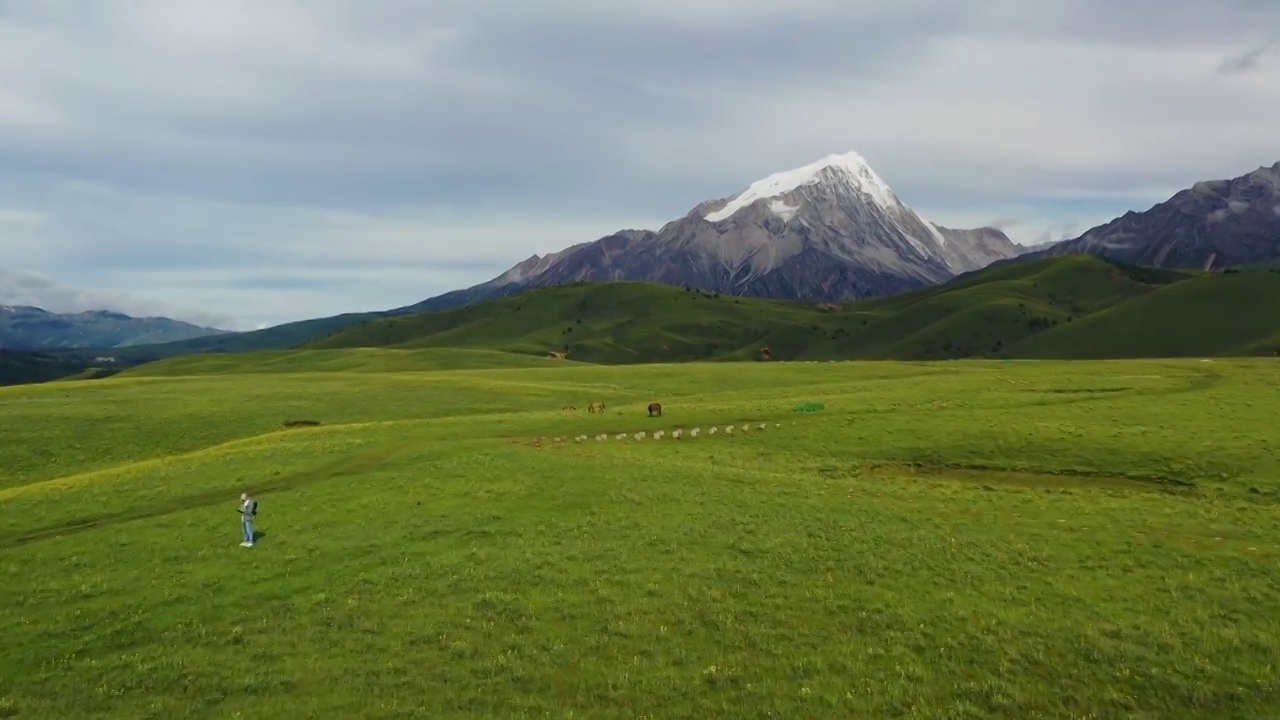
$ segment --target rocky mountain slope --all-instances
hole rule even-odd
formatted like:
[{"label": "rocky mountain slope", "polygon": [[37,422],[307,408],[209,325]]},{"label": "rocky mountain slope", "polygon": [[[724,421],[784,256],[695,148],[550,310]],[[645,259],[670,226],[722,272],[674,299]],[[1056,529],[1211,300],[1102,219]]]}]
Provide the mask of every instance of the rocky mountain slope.
[{"label": "rocky mountain slope", "polygon": [[225,331],[202,327],[172,319],[156,317],[138,318],[107,311],[94,311],[71,314],[56,314],[39,308],[23,306],[0,306],[0,348],[12,349],[43,350],[62,348],[93,348],[102,349],[181,340],[220,334]]},{"label": "rocky mountain slope", "polygon": [[1158,267],[1210,270],[1272,262],[1280,258],[1280,166],[1279,162],[1232,179],[1200,182],[1143,212],[1130,212],[1110,222],[1091,229],[1079,237],[1025,254],[1024,259],[1082,253],[1102,256],[1133,264]]},{"label": "rocky mountain slope", "polygon": [[888,295],[938,284],[959,275],[1020,254],[1024,250],[994,228],[959,230],[940,227],[924,219],[902,202],[859,154],[853,152],[826,157],[808,165],[762,178],[733,196],[704,202],[657,231],[626,230],[546,256],[532,256],[490,282],[433,298],[411,307],[415,310],[439,310],[565,282],[617,280],[650,281],[742,296],[832,302]]}]

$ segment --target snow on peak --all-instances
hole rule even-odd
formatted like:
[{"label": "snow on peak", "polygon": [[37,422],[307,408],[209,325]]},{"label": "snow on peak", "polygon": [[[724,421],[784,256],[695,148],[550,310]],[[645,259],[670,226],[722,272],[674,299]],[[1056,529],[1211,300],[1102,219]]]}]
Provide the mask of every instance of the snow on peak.
[{"label": "snow on peak", "polygon": [[704,219],[710,222],[720,222],[730,217],[740,210],[760,200],[780,197],[803,186],[822,183],[824,171],[837,174],[868,196],[877,204],[886,209],[898,207],[899,203],[889,186],[878,176],[863,157],[857,153],[851,151],[841,154],[833,154],[801,167],[773,174],[753,183],[745,190],[730,200],[722,209],[705,215]]}]

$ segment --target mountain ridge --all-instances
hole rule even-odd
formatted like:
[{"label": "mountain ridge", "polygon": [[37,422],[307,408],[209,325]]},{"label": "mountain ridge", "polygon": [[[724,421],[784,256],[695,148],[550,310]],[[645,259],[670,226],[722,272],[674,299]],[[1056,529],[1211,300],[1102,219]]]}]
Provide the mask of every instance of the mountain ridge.
[{"label": "mountain ridge", "polygon": [[1026,260],[1080,253],[1101,256],[1137,265],[1208,270],[1219,270],[1280,260],[1280,161],[1271,166],[1262,166],[1234,178],[1200,181],[1143,211],[1131,210],[1108,222],[1089,229],[1078,237],[1062,241],[1046,248],[1037,248],[1013,260]]},{"label": "mountain ridge", "polygon": [[1269,356],[1280,354],[1280,267],[1226,272],[1145,268],[1094,256],[1079,254],[983,268],[940,285],[897,295],[837,304],[744,298],[660,284],[623,281],[558,285],[447,310],[410,314],[366,314],[307,321],[282,328],[161,345],[120,348],[105,368],[88,352],[12,353],[0,363],[0,385],[84,372],[76,377],[93,378],[107,372],[185,356],[194,367],[220,363],[242,368],[252,361],[213,360],[218,355],[250,355],[304,348],[460,348],[531,354],[546,358],[566,352],[570,360],[607,363],[761,359],[761,348],[769,348],[773,360],[1019,358],[1056,359],[1124,357]]},{"label": "mountain ridge", "polygon": [[[294,347],[342,328],[374,320],[458,307],[515,294],[540,286],[524,282],[553,266],[584,273],[590,271],[593,253],[622,254],[662,232],[669,232],[691,215],[715,213],[743,193],[699,203],[686,217],[667,222],[659,230],[625,229],[598,240],[578,243],[550,254],[530,256],[487,283],[445,293],[411,305],[384,311],[346,314],[290,323],[253,331],[209,335],[185,340],[158,342],[112,348],[109,354],[131,363],[193,353],[233,353]],[[1268,173],[1280,173],[1280,162],[1232,180],[1200,182],[1146,211],[1171,208],[1192,225],[1222,221],[1244,215],[1269,227],[1270,217],[1252,210],[1268,210]],[[1076,238],[1014,249],[1020,254],[997,260],[981,268],[958,273],[944,283],[951,283],[978,275],[985,269],[1073,254],[1090,254],[1108,258],[1108,253],[1071,246]],[[945,240],[964,237],[976,245],[989,238],[999,250],[1012,242],[995,228],[952,229],[922,219],[921,227],[931,235],[935,232]],[[771,208],[773,198],[757,198],[753,203],[744,203],[738,212],[786,224],[786,208]],[[787,284],[804,282],[804,262],[821,264],[822,256],[800,255],[793,276],[779,272],[772,280],[781,294],[794,290]],[[878,278],[864,271],[842,281],[872,285],[896,284],[898,293],[912,290],[901,277]],[[1240,269],[1280,267],[1280,251],[1255,253],[1260,259],[1240,263]],[[1145,213],[1131,211],[1081,235],[1096,238],[1099,232],[1117,223],[1133,223]],[[1186,264],[1187,269],[1231,269],[1219,261],[1208,262],[1209,255],[1199,255]],[[1133,260],[1136,254],[1112,253],[1115,259],[1135,266],[1144,264]],[[1270,242],[1263,235],[1264,248],[1279,245],[1280,229]],[[1275,218],[1280,218],[1280,197],[1269,207]],[[1165,266],[1178,255],[1171,251],[1164,254]],[[60,345],[49,352],[67,353]],[[616,279],[623,273],[613,273],[605,279]],[[566,281],[543,282],[543,287]],[[91,357],[90,350],[77,355]],[[725,219],[732,223],[735,214]]]},{"label": "mountain ridge", "polygon": [[1000,259],[1014,258],[1023,250],[997,228],[951,229],[927,221],[902,201],[859,153],[830,154],[804,166],[767,175],[729,196],[703,201],[657,230],[622,230],[589,242],[578,243],[550,254],[530,256],[488,282],[429,298],[406,309],[437,310],[565,282],[623,280],[656,282],[748,297],[836,301],[882,296],[937,284]]},{"label": "mountain ridge", "polygon": [[157,316],[140,318],[109,310],[92,310],[73,313],[55,313],[35,306],[19,305],[0,305],[0,348],[19,350],[45,350],[79,348],[108,349],[177,341],[229,333],[228,331],[203,327],[183,321]]},{"label": "mountain ridge", "polygon": [[1280,355],[1280,270],[1255,270],[1224,274],[1140,267],[1087,255],[1070,255],[984,269],[945,284],[897,295],[835,304],[739,297],[654,283],[626,281],[573,283],[543,288],[455,309],[382,319],[348,327],[304,344],[301,349],[390,348],[410,350],[447,347],[495,350],[602,363],[760,360],[765,347],[771,360],[877,359],[926,360],[969,358],[1040,359]]}]

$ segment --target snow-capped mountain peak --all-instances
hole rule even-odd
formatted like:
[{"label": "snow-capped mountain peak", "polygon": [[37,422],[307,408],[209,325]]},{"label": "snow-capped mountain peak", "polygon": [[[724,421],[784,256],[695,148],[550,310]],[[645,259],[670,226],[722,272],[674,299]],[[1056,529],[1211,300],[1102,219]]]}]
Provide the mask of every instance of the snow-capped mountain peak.
[{"label": "snow-capped mountain peak", "polygon": [[832,302],[886,295],[940,283],[963,273],[1018,254],[1018,249],[1001,231],[991,228],[957,230],[930,223],[904,204],[857,152],[830,155],[809,164],[760,179],[731,197],[701,202],[682,217],[664,224],[658,231],[626,230],[549,255],[530,257],[492,281],[425,301],[415,308],[436,309],[564,282],[622,280],[651,281],[741,295]]},{"label": "snow-capped mountain peak", "polygon": [[840,154],[832,154],[804,166],[772,174],[751,184],[743,191],[730,199],[721,209],[706,214],[702,217],[709,222],[721,222],[760,200],[771,200],[770,210],[786,219],[794,214],[795,208],[782,201],[782,197],[802,187],[827,183],[837,192],[848,191],[861,193],[882,209],[888,210],[900,207],[900,202],[886,182],[880,178],[860,154],[852,151]]}]

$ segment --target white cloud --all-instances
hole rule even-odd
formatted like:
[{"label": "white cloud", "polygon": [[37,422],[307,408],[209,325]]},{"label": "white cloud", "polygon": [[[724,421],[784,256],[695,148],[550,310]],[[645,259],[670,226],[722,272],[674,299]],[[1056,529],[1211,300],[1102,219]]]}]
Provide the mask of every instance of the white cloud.
[{"label": "white cloud", "polygon": [[1278,159],[1271,119],[1280,115],[1280,64],[1275,53],[1280,4],[1224,0],[1214,10],[1143,0],[1120,4],[1098,0],[861,1],[667,0],[635,1],[389,0],[139,0],[127,3],[0,1],[0,263],[96,290],[86,298],[146,297],[147,307],[196,306],[235,317],[242,326],[402,304],[486,279],[532,253],[552,251],[629,226],[655,227],[709,198],[726,196],[765,174],[850,148],[863,153],[903,199],[937,222],[956,227],[996,223],[1023,243],[1081,230],[1129,209],[1144,209],[1197,180],[1235,176]]},{"label": "white cloud", "polygon": [[[159,313],[203,323],[215,316],[222,327],[230,327],[226,313],[210,315],[189,308],[235,308],[233,330],[346,312],[386,309],[407,305],[450,290],[489,280],[528,255],[551,253],[583,239],[600,237],[623,227],[655,227],[666,219],[578,218],[533,215],[477,217],[440,207],[381,213],[291,207],[267,207],[170,196],[150,196],[141,200],[102,187],[75,187],[79,202],[58,214],[58,232],[39,241],[42,272],[29,275],[43,280],[20,283],[22,302],[58,312],[98,307],[129,313]],[[75,291],[46,277],[56,268],[85,267],[75,278],[106,288],[128,289],[148,299],[110,292]],[[13,247],[14,239],[0,236],[0,248]],[[41,215],[20,216],[23,222],[32,223]],[[0,229],[8,215],[0,211]]]}]

